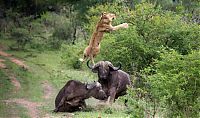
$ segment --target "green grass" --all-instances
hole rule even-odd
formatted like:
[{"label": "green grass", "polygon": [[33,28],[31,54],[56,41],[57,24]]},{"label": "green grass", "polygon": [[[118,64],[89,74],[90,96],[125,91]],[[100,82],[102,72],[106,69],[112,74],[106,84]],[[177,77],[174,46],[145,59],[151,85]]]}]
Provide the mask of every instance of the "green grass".
[{"label": "green grass", "polygon": [[27,114],[27,109],[25,109],[25,108],[14,103],[10,104],[8,104],[4,102],[0,102],[0,118],[9,118],[15,116],[19,116],[21,118],[28,118],[29,116]]},{"label": "green grass", "polygon": [[0,72],[0,97],[1,95],[0,100],[2,100],[6,99],[10,97],[10,94],[4,94],[6,93],[10,93],[13,87],[10,82],[8,76],[6,75],[5,74],[1,69]]}]

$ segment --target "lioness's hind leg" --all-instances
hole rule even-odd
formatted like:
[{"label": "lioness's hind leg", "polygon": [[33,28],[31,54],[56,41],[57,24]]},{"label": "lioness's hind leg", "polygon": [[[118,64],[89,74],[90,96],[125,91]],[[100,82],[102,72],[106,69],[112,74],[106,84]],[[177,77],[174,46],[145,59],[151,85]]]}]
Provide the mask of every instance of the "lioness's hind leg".
[{"label": "lioness's hind leg", "polygon": [[92,62],[93,65],[95,65],[94,58],[93,56],[90,56],[90,58]]}]

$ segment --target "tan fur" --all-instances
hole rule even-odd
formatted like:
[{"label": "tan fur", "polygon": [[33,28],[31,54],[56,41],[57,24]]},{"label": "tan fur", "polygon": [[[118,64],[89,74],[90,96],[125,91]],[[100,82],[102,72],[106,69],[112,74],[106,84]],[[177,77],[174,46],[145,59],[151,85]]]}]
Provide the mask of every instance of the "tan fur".
[{"label": "tan fur", "polygon": [[88,59],[89,57],[94,65],[94,59],[93,59],[100,51],[100,43],[102,39],[105,32],[108,32],[117,30],[121,28],[128,28],[128,24],[126,23],[121,24],[116,26],[112,26],[112,24],[111,24],[113,19],[116,18],[116,15],[111,13],[108,13],[104,12],[103,14],[102,12],[101,18],[97,25],[96,24],[96,28],[94,32],[93,33],[88,46],[85,48],[84,52],[84,56],[82,60],[80,61],[84,61]]}]

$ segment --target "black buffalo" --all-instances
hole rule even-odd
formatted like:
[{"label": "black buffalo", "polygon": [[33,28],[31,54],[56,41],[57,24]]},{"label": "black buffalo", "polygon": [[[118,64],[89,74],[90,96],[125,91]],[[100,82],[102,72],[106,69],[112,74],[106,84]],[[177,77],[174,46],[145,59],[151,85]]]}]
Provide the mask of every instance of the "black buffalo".
[{"label": "black buffalo", "polygon": [[108,101],[109,103],[113,103],[118,97],[126,94],[127,86],[131,84],[131,83],[130,79],[129,74],[119,69],[121,68],[121,64],[120,63],[119,67],[114,67],[112,63],[108,61],[100,61],[94,65],[92,66],[89,65],[89,61],[88,60],[87,65],[94,73],[98,73],[98,82],[101,83],[103,89],[108,97]]},{"label": "black buffalo", "polygon": [[80,110],[85,108],[86,106],[85,99],[90,98],[88,97],[93,97],[97,99],[103,100],[107,97],[105,93],[102,89],[102,87],[100,83],[99,82],[95,82],[90,84],[86,84],[82,83],[79,81],[73,80],[69,80],[65,85],[60,91],[57,96],[55,102],[55,108],[54,112],[72,112]]}]

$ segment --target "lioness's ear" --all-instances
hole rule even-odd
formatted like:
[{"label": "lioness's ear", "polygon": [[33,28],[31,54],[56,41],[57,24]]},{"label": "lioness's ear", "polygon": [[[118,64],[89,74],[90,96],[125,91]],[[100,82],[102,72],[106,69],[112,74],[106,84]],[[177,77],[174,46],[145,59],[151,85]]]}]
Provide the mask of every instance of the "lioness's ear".
[{"label": "lioness's ear", "polygon": [[107,12],[103,12],[101,15],[101,17],[105,15],[106,13]]}]

